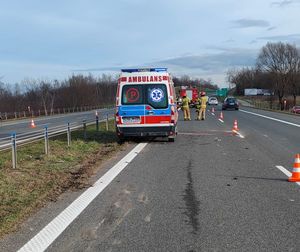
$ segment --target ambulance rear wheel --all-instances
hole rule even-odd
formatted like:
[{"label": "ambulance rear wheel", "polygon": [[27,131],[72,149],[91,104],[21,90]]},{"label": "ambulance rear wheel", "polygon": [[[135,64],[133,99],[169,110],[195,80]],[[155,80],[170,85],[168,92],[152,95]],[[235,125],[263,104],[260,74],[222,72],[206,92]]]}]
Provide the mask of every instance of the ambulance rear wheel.
[{"label": "ambulance rear wheel", "polygon": [[118,136],[117,139],[118,144],[123,144],[125,142],[125,138],[122,136]]},{"label": "ambulance rear wheel", "polygon": [[173,137],[169,137],[168,140],[168,142],[175,142],[175,138]]}]

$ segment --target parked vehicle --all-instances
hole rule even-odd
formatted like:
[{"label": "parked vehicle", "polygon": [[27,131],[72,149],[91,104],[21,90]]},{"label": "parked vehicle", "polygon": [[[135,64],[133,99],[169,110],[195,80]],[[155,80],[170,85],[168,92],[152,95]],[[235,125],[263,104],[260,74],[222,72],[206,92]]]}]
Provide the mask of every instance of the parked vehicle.
[{"label": "parked vehicle", "polygon": [[149,69],[123,69],[119,78],[116,99],[116,131],[117,135],[121,141],[129,137],[142,137],[153,136],[168,137],[169,142],[173,142],[177,133],[178,110],[177,109],[175,89],[172,79],[166,68],[151,68]]},{"label": "parked vehicle", "polygon": [[218,105],[218,99],[215,97],[209,97],[208,101],[208,105]]},{"label": "parked vehicle", "polygon": [[292,113],[300,114],[300,106],[294,106],[291,110]]},{"label": "parked vehicle", "polygon": [[229,97],[225,98],[225,99],[222,105],[222,110],[231,109],[233,109],[238,110],[239,108],[239,104],[236,98],[232,97]]}]

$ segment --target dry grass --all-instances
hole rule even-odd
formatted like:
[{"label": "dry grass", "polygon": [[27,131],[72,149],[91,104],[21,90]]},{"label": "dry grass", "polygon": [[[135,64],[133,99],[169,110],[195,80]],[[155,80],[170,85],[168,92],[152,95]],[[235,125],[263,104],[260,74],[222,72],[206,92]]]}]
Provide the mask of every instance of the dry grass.
[{"label": "dry grass", "polygon": [[[272,107],[271,109],[270,98],[272,97],[266,96],[251,96],[253,97],[241,96],[243,97],[239,97],[239,99],[246,101],[253,105],[253,106],[261,109],[265,109],[280,110],[280,106],[278,101],[278,97],[276,96],[273,97],[273,100]],[[286,98],[287,102],[285,111],[288,112],[290,111],[293,106],[293,97],[288,97]],[[299,105],[300,105],[300,96],[298,96],[296,100],[296,104]]]},{"label": "dry grass", "polygon": [[110,131],[105,131],[104,125],[100,125],[100,132],[95,132],[95,126],[87,128],[87,138],[84,142],[82,131],[72,132],[72,139],[71,146],[67,148],[67,141],[66,136],[61,136],[54,139],[50,139],[50,153],[47,157],[44,153],[44,143],[41,142],[22,147],[18,149],[18,169],[12,170],[11,156],[10,152],[5,153],[1,151],[0,156],[0,237],[16,229],[23,220],[50,200],[55,201],[58,195],[69,189],[77,189],[87,186],[88,179],[103,160],[110,156],[122,147],[117,144],[113,126],[113,122],[110,122]]}]

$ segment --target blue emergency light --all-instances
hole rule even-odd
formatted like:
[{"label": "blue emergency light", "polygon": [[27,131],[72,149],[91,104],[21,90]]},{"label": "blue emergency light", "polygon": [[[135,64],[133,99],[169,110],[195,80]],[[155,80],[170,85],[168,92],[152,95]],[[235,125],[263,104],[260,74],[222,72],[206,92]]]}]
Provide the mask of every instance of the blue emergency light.
[{"label": "blue emergency light", "polygon": [[134,72],[167,72],[167,68],[134,68],[132,69],[121,69],[121,72],[133,73]]}]

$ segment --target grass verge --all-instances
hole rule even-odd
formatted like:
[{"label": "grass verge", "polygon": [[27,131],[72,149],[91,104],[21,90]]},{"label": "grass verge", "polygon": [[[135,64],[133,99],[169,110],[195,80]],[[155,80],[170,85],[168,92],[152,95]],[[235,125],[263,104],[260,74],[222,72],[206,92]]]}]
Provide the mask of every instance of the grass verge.
[{"label": "grass verge", "polygon": [[55,201],[60,194],[69,189],[79,189],[88,186],[88,178],[92,175],[103,160],[111,156],[120,149],[124,147],[117,144],[117,140],[115,135],[113,122],[109,121],[109,131],[106,131],[105,124],[100,124],[100,130],[97,132],[94,125],[87,128],[87,138],[83,140],[83,131],[72,132],[71,139],[71,146],[67,147],[67,140],[66,135],[59,136],[55,138],[51,138],[49,142],[50,148],[49,156],[44,154],[44,143],[43,141],[17,148],[17,169],[12,169],[11,152],[0,152],[0,238],[17,229],[21,222],[43,205],[48,201]]}]

